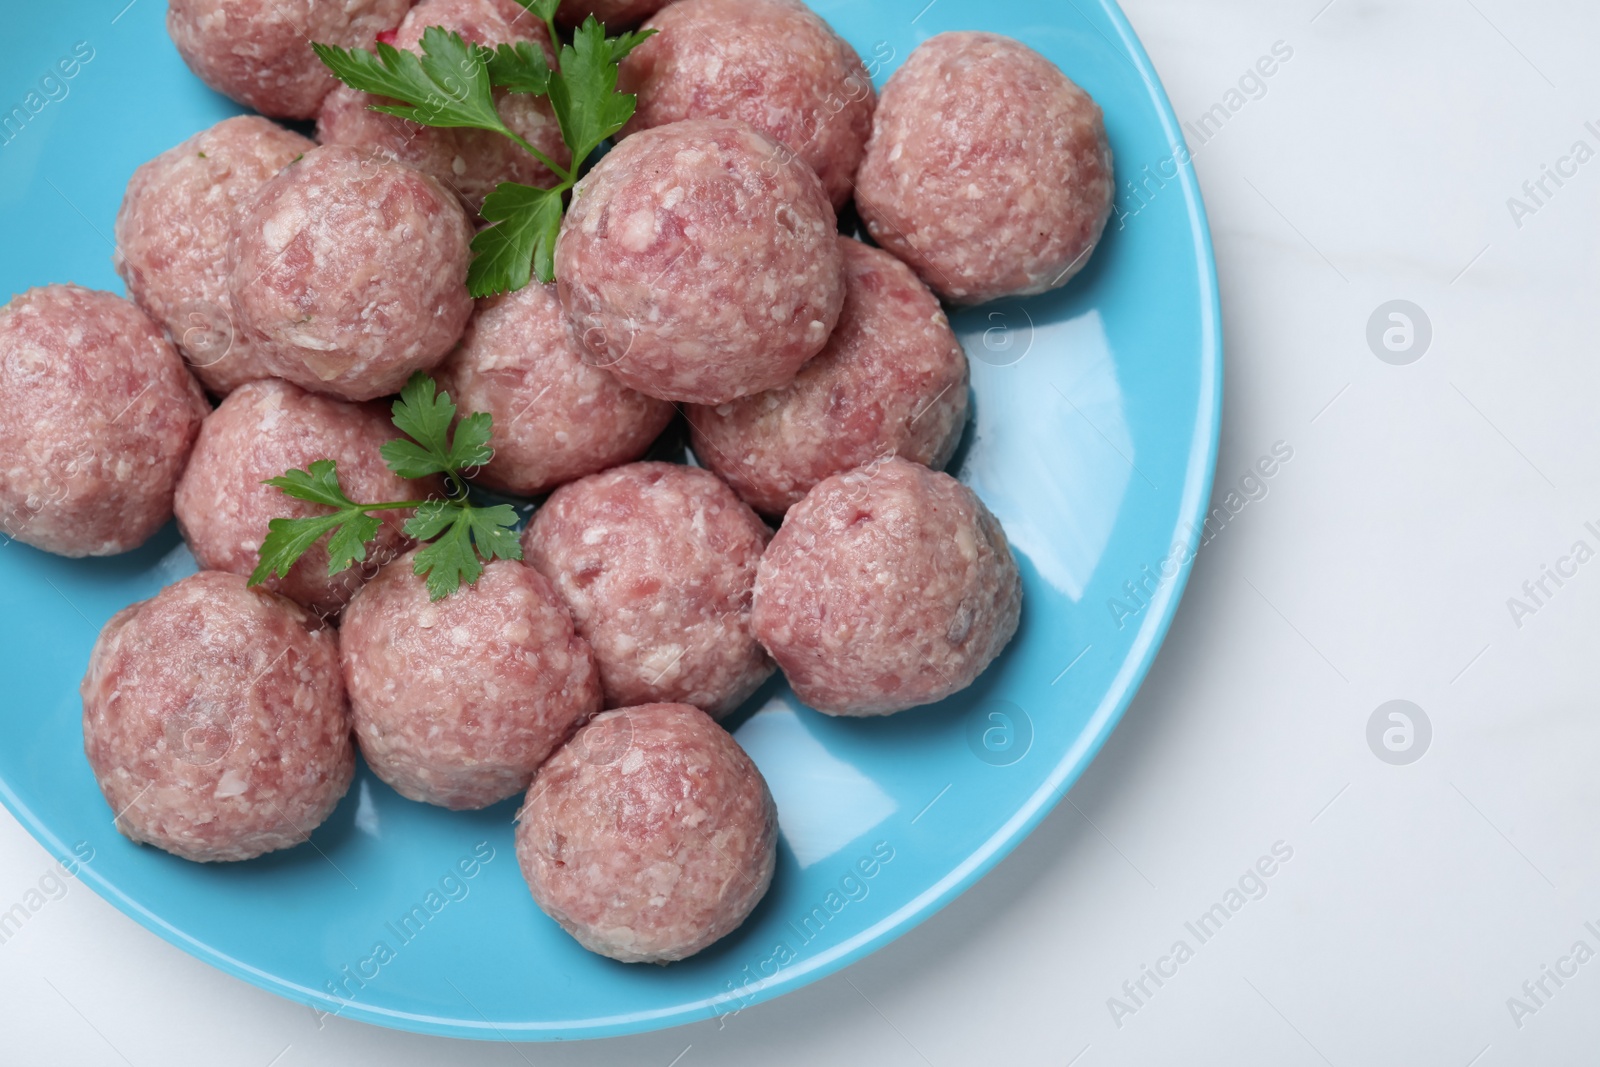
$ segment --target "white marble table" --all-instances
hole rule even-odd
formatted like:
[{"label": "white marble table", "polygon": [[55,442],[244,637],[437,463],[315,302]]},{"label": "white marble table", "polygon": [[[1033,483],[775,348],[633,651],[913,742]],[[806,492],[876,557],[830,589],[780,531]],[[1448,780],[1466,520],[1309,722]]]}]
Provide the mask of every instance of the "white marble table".
[{"label": "white marble table", "polygon": [[[1215,232],[1229,345],[1220,493],[1281,441],[1294,455],[1202,555],[1165,649],[1121,727],[1060,810],[976,889],[894,946],[806,990],[724,1020],[636,1038],[558,1047],[453,1043],[327,1019],[211,970],[136,925],[75,883],[0,944],[1,1063],[280,1066],[367,1064],[875,1064],[1445,1065],[1592,1064],[1600,1010],[1600,868],[1600,654],[1600,376],[1600,243],[1600,67],[1600,8],[1573,0],[1129,0],[1127,6],[1189,131]],[[0,909],[40,887],[51,862],[8,815],[0,815]],[[1386,709],[1371,747],[1367,724],[1389,700],[1411,701],[1411,732]],[[1290,54],[1268,79],[1239,80],[1275,47]],[[1202,918],[1233,889],[1245,899],[1226,921]],[[1374,314],[1397,299],[1422,310],[1388,320]]]}]

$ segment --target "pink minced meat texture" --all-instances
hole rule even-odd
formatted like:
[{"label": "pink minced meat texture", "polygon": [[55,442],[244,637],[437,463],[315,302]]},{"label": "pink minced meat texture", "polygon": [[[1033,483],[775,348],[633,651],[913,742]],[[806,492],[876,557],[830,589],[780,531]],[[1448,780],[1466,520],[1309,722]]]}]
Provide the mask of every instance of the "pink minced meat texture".
[{"label": "pink minced meat texture", "polygon": [[556,245],[556,270],[561,301],[593,365],[605,367],[631,388],[665,400],[718,404],[789,383],[802,364],[822,349],[838,318],[845,289],[833,210],[817,176],[765,136],[739,121],[695,120],[657,127],[623,139],[578,186]]},{"label": "pink minced meat texture", "polygon": [[436,602],[431,600],[423,579],[413,572],[414,553],[387,565],[351,602],[341,626],[342,657],[359,747],[375,774],[408,798],[457,810],[478,809],[525,791],[544,759],[601,706],[601,687],[588,644],[575,633],[570,613],[545,578],[518,561],[490,562],[477,581]]},{"label": "pink minced meat texture", "polygon": [[561,0],[556,17],[561,25],[569,28],[579,26],[591,14],[605,26],[609,34],[614,35],[619,30],[629,27],[650,16],[665,6],[668,0]]},{"label": "pink minced meat texture", "polygon": [[[557,183],[554,175],[525,149],[497,132],[462,128],[433,128],[369,109],[369,104],[394,102],[340,85],[326,96],[318,117],[317,137],[321,143],[350,145],[412,166],[434,177],[457,194],[471,212],[477,213],[485,197],[502,181],[549,188]],[[420,54],[423,30],[436,25],[457,32],[469,41],[490,47],[517,41],[533,41],[551,57],[545,25],[514,0],[423,0],[404,18],[391,44]],[[507,125],[561,166],[569,165],[570,154],[547,98],[496,89],[495,107]]]},{"label": "pink minced meat texture", "polygon": [[209,406],[201,389],[161,329],[134,304],[112,294],[65,284],[28,290],[0,309],[0,533],[53,553],[73,557],[114,555],[140,546],[171,518],[175,486]]},{"label": "pink minced meat texture", "polygon": [[396,28],[411,4],[406,0],[170,0],[167,19],[168,33],[190,69],[212,88],[264,114],[283,119],[313,119],[323,98],[338,82],[310,48],[313,41],[352,48],[371,49],[378,35]]},{"label": "pink minced meat texture", "polygon": [[873,135],[857,179],[857,206],[874,240],[913,266],[934,290],[953,303],[971,305],[1010,295],[1032,295],[1065,285],[1089,260],[1110,215],[1114,193],[1112,158],[1099,106],[1047,59],[1016,40],[986,33],[958,32],[938,35],[918,47],[885,86],[875,118]]},{"label": "pink minced meat texture", "polygon": [[440,388],[448,391],[462,412],[488,412],[494,417],[493,460],[471,477],[480,484],[512,494],[535,495],[574,479],[640,458],[673,418],[674,405],[628,389],[606,371],[589,366],[560,307],[554,286],[533,283],[514,293],[483,299],[460,345],[435,372]]},{"label": "pink minced meat texture", "polygon": [[882,715],[937,701],[969,686],[1009,642],[1019,623],[1022,585],[999,523],[968,488],[947,475],[901,459],[888,459],[823,481],[790,512],[761,562],[752,617],[757,635],[779,664],[798,697],[812,708],[834,715]]},{"label": "pink minced meat texture", "polygon": [[776,865],[777,811],[760,771],[735,741],[700,710],[682,704],[655,704],[608,712],[589,723],[539,770],[520,814],[516,841],[519,861],[536,903],[589,950],[624,962],[666,963],[692,956],[737,928],[766,893]]},{"label": "pink minced meat texture", "polygon": [[309,140],[257,115],[228,118],[140,166],[131,178],[115,223],[117,250],[115,265],[133,299],[166,329],[202,383],[215,395],[225,395],[244,382],[269,376],[248,337],[235,329],[227,283],[226,246],[238,213],[268,179],[315,145]]},{"label": "pink minced meat texture", "polygon": [[82,686],[85,748],[92,770],[123,835],[197,862],[237,861],[297,845],[328,817],[348,788],[355,767],[335,629],[321,626],[294,603],[264,590],[247,588],[243,576],[201,571],[112,616],[96,642]]},{"label": "pink minced meat texture", "polygon": [[247,331],[272,373],[307,388],[353,400],[367,400],[397,391],[413,372],[437,365],[460,338],[474,306],[466,286],[471,229],[458,199],[432,178],[408,166],[374,157],[348,146],[319,146],[269,180],[240,216],[229,249],[229,283],[238,327]]},{"label": "pink minced meat texture", "polygon": [[892,454],[939,469],[952,458],[969,412],[967,359],[936,298],[909,268],[886,252],[841,236],[847,275],[846,301],[840,321],[824,351],[806,364],[791,385],[722,405],[689,407],[687,414],[696,456],[758,511],[780,516],[824,478]]},{"label": "pink minced meat texture", "polygon": [[686,119],[718,118],[743,120],[789,149],[818,174],[836,209],[849,201],[871,129],[876,96],[864,64],[854,50],[800,0],[681,0],[666,7],[645,26],[659,31],[622,61],[618,89],[638,95],[638,108],[625,134]]},{"label": "pink minced meat texture", "polygon": [[749,615],[755,570],[771,532],[721,480],[707,470],[647,461],[593,475],[559,488],[535,515],[522,540],[528,563],[552,580],[572,610],[578,629],[594,649],[609,708],[659,701],[690,703],[718,717],[733,710],[753,693],[775,668],[751,633]]},{"label": "pink minced meat texture", "polygon": [[[369,503],[423,499],[439,487],[432,481],[407,481],[393,474],[380,457],[381,446],[397,435],[382,405],[349,403],[306,392],[293,384],[274,379],[249,383],[232,393],[205,421],[176,495],[177,521],[200,567],[249,576],[259,562],[259,549],[273,519],[329,514],[332,508],[292,498],[261,482],[322,459],[334,460],[343,491],[353,500]],[[407,550],[413,542],[401,532],[410,511],[397,510],[378,513],[383,525],[367,549],[367,559],[334,576],[329,576],[326,538],[309,548],[284,578],[269,578],[265,584],[321,616],[333,618],[382,565]]]}]

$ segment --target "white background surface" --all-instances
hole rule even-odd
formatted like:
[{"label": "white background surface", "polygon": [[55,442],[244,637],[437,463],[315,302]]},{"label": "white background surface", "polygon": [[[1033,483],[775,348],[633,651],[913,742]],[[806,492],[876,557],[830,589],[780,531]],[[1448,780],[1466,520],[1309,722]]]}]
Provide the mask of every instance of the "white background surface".
[{"label": "white background surface", "polygon": [[[0,1064],[268,1065],[433,1064],[904,1064],[1421,1065],[1592,1064],[1600,1014],[1600,958],[1587,963],[1517,1021],[1506,1002],[1581,939],[1600,951],[1600,822],[1600,731],[1592,695],[1600,620],[1600,560],[1591,561],[1516,626],[1508,598],[1600,527],[1600,365],[1595,358],[1600,159],[1590,162],[1517,226],[1507,200],[1600,126],[1600,8],[1568,0],[1323,0],[1128,0],[1126,6],[1183,120],[1194,122],[1281,40],[1294,55],[1195,157],[1217,242],[1227,336],[1227,387],[1218,494],[1281,440],[1295,457],[1202,554],[1164,652],[1105,751],[1041,828],[973,891],[892,947],[810,988],[727,1019],[646,1036],[565,1046],[475,1044],[416,1037],[316,1015],[195,962],[75,884],[0,947]],[[1368,716],[1395,697],[1416,702],[1434,726],[1427,755],[1407,767],[1380,762],[1365,741]],[[1397,297],[1420,304],[1434,329],[1426,356],[1407,367],[1381,363],[1365,342],[1368,317]],[[1280,840],[1294,856],[1203,946],[1186,928]],[[21,899],[51,863],[8,814],[0,814],[0,908]],[[1182,937],[1196,953],[1117,1024],[1107,1002]]]}]

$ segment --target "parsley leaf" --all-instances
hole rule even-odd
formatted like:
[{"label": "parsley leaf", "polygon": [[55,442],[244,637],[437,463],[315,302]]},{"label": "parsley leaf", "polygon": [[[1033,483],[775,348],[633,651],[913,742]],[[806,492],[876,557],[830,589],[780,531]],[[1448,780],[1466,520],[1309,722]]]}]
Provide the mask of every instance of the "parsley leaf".
[{"label": "parsley leaf", "polygon": [[[619,62],[656,31],[635,31],[608,38],[603,25],[591,14],[574,33],[572,43],[559,45],[558,63],[553,69],[541,45],[531,41],[506,42],[492,49],[465,42],[459,35],[436,26],[424,30],[422,57],[380,43],[375,54],[316,43],[317,54],[336,76],[353,88],[402,101],[372,107],[427,126],[467,126],[498,132],[519,144],[556,176],[559,184],[547,190],[511,182],[500,183],[484,202],[480,215],[490,225],[474,236],[468,286],[475,299],[522,288],[536,275],[542,282],[554,281],[554,249],[570,192],[583,165],[603,141],[619,132],[636,111],[636,97],[616,92]],[[570,154],[571,164],[563,168],[503,123],[495,108],[495,89],[548,97]],[[554,20],[560,0],[516,0],[524,9],[545,23],[553,46],[559,41]],[[405,463],[408,470],[423,468],[423,448],[397,447],[391,463]]]},{"label": "parsley leaf", "polygon": [[329,575],[338,574],[355,563],[367,559],[366,543],[377,536],[382,525],[381,519],[365,511],[361,511],[351,517],[334,531],[328,542],[329,562]]},{"label": "parsley leaf", "polygon": [[516,0],[519,4],[544,22],[553,48],[559,40],[555,18],[556,13],[560,5],[561,0]]},{"label": "parsley leaf", "polygon": [[270,520],[249,585],[257,585],[273,576],[284,577],[299,559],[324,536],[328,536],[329,574],[337,574],[367,557],[367,544],[379,533],[383,521],[373,512],[414,509],[403,531],[418,542],[430,542],[414,558],[415,573],[425,577],[430,596],[436,600],[455,592],[462,582],[475,583],[485,563],[497,559],[520,560],[523,554],[514,530],[519,516],[510,505],[479,507],[469,501],[464,473],[492,459],[493,417],[487,413],[472,413],[457,421],[457,405],[425,374],[417,373],[407,383],[392,410],[392,421],[407,437],[389,441],[379,450],[390,469],[407,480],[444,474],[447,496],[423,501],[357,503],[340,486],[335,461],[323,459],[265,482],[291,497],[335,509],[331,514]]},{"label": "parsley leaf", "polygon": [[436,538],[414,556],[413,572],[425,578],[431,598],[437,601],[457,590],[462,580],[472,585],[482,573],[484,561],[499,559],[521,560],[521,545],[512,529],[517,521],[516,511],[508,504],[485,508],[458,501],[446,501],[422,510],[406,525],[406,533],[419,540]]},{"label": "parsley leaf", "polygon": [[396,439],[388,442],[379,450],[386,463],[395,474],[406,479],[424,478],[436,474],[454,475],[463,470],[483,466],[493,457],[493,451],[488,445],[492,432],[492,416],[487,413],[475,413],[461,420],[453,435],[449,431],[458,409],[447,393],[439,393],[433,379],[418,371],[409,380],[392,408],[392,422],[412,440]]},{"label": "parsley leaf", "polygon": [[518,517],[514,508],[507,503],[488,507],[471,507],[466,514],[466,520],[471,529],[473,540],[479,552],[487,559],[521,560],[523,555],[519,539],[514,530]]},{"label": "parsley leaf", "polygon": [[437,26],[424,30],[421,56],[379,41],[376,54],[319,43],[311,45],[321,60],[340,80],[358,90],[393,99],[401,103],[372,105],[372,109],[430,126],[479,128],[515,137],[501,119],[495,107],[485,56],[487,50]]},{"label": "parsley leaf", "polygon": [[340,508],[348,508],[357,506],[344,492],[338,478],[336,464],[331,460],[318,460],[310,464],[307,471],[295,469],[280,477],[268,479],[263,483],[281,489],[284,494],[293,498]]},{"label": "parsley leaf", "polygon": [[300,557],[325,534],[332,534],[329,541],[329,575],[336,574],[367,557],[365,544],[378,534],[381,520],[369,514],[364,506],[350,500],[339,483],[335,461],[323,459],[312,462],[307,470],[290,470],[283,476],[266,480],[265,484],[279,488],[286,496],[338,509],[332,514],[290,518],[275,518],[269,521],[268,533],[259,550],[259,561],[249,580],[250,585],[259,584],[271,576],[284,577]]},{"label": "parsley leaf", "polygon": [[561,46],[559,70],[552,77],[549,88],[549,98],[575,163],[586,159],[602,141],[618,132],[635,113],[636,96],[616,92],[619,60],[655,31],[642,31],[607,40],[602,24],[590,15],[575,33],[572,44]]},{"label": "parsley leaf", "polygon": [[500,44],[487,61],[489,75],[493,85],[510,91],[538,95],[547,94],[552,73],[543,50],[531,42],[520,41]]},{"label": "parsley leaf", "polygon": [[493,224],[477,233],[470,244],[475,255],[469,267],[468,282],[470,294],[476,298],[519,289],[527,285],[532,274],[536,273],[542,283],[554,281],[554,249],[564,213],[563,188],[545,190],[512,182],[502,182],[485,199],[481,213],[483,218]]}]

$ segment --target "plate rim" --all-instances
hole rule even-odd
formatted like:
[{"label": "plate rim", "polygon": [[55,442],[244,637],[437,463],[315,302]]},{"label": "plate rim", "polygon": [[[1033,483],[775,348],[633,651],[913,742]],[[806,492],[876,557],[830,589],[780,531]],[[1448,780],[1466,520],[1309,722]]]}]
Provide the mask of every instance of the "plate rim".
[{"label": "plate rim", "polygon": [[262,970],[199,941],[155,914],[98,873],[91,864],[78,864],[72,850],[36,816],[6,780],[0,777],[0,801],[53,859],[77,867],[76,879],[151,932],[209,966],[325,1015],[430,1036],[509,1043],[601,1039],[661,1030],[717,1017],[725,1006],[739,1012],[801,988],[845,968],[910,932],[961,896],[1020,844],[1058,804],[1098,754],[1141,686],[1163,643],[1190,578],[1201,533],[1201,521],[1213,487],[1220,443],[1224,363],[1220,293],[1213,240],[1195,169],[1172,104],[1146,50],[1116,0],[1097,0],[1156,107],[1168,144],[1186,147],[1176,180],[1184,195],[1197,263],[1202,317],[1198,409],[1172,543],[1189,549],[1174,578],[1158,591],[1114,679],[1085,726],[1044,781],[1004,823],[953,870],[884,918],[843,942],[738,990],[667,1008],[576,1021],[511,1023],[440,1018],[341,1000]]}]

